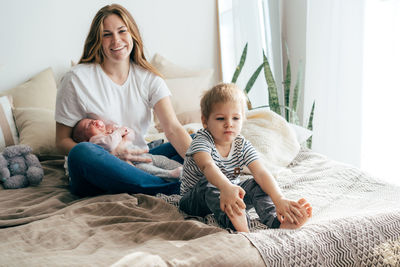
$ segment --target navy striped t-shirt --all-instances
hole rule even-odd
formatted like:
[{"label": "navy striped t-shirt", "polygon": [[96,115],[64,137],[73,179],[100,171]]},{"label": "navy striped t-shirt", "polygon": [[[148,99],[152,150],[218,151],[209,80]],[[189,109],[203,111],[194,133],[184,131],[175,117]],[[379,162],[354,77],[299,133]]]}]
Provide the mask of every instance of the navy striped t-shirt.
[{"label": "navy striped t-shirt", "polygon": [[206,152],[210,154],[215,163],[227,178],[235,184],[238,179],[238,175],[236,170],[240,169],[241,173],[243,170],[243,166],[247,166],[255,160],[259,159],[259,156],[257,152],[250,142],[240,135],[237,136],[234,141],[231,150],[231,155],[226,158],[222,157],[217,150],[213,139],[210,133],[205,129],[200,129],[196,134],[186,154],[183,167],[183,174],[181,178],[180,194],[183,195],[194,187],[199,180],[205,177],[194,161],[193,155],[198,152]]}]

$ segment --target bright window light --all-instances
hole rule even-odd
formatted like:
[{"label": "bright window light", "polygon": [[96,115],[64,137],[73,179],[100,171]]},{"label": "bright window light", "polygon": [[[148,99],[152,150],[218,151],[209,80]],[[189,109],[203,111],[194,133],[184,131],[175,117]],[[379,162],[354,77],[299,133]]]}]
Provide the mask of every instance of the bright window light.
[{"label": "bright window light", "polygon": [[400,185],[400,173],[399,169],[400,161],[400,85],[399,77],[400,69],[400,1],[396,0],[367,0],[366,3],[364,42],[364,59],[363,100],[363,126],[361,168],[366,171],[375,176],[389,182]]}]

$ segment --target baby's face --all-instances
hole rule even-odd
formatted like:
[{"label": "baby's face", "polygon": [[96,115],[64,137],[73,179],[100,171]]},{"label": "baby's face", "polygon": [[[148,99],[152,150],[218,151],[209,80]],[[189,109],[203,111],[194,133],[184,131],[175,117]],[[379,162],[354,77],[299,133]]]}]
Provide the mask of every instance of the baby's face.
[{"label": "baby's face", "polygon": [[89,139],[93,136],[100,134],[105,134],[106,132],[106,127],[103,121],[99,120],[89,119],[88,118],[81,120],[81,122],[79,124],[79,130],[84,132],[85,137],[88,139]]}]

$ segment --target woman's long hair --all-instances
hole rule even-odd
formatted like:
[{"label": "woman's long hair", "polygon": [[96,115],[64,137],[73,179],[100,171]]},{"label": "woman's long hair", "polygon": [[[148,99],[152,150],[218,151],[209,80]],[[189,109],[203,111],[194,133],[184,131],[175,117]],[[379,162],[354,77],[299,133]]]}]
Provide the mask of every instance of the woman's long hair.
[{"label": "woman's long hair", "polygon": [[130,55],[130,60],[136,64],[159,76],[163,76],[146,60],[144,53],[143,44],[138,27],[130,12],[120,5],[115,4],[105,6],[99,10],[93,19],[88,35],[86,39],[82,56],[79,63],[95,63],[102,64],[104,61],[104,55],[102,47],[103,31],[103,25],[104,19],[110,15],[114,14],[120,17],[126,25],[133,40],[133,48]]}]

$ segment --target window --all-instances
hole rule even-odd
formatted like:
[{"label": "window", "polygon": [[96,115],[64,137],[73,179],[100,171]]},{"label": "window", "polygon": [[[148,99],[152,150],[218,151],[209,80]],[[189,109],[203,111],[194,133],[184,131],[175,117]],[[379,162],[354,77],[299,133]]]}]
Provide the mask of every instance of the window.
[{"label": "window", "polygon": [[364,35],[364,60],[363,97],[362,142],[361,168],[375,176],[389,182],[400,184],[400,174],[398,167],[400,160],[400,119],[400,82],[398,78],[400,70],[400,1],[396,0],[367,0],[366,5]]}]

